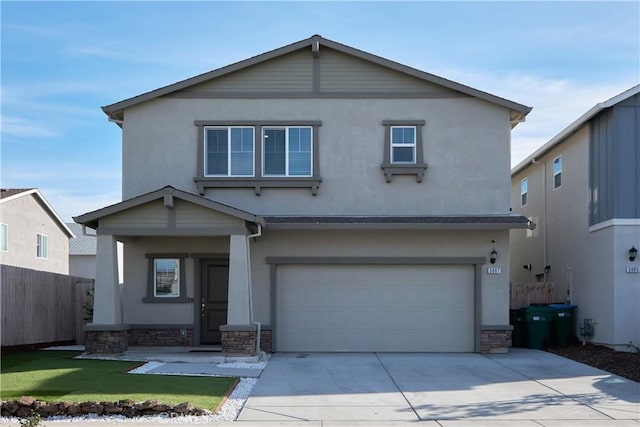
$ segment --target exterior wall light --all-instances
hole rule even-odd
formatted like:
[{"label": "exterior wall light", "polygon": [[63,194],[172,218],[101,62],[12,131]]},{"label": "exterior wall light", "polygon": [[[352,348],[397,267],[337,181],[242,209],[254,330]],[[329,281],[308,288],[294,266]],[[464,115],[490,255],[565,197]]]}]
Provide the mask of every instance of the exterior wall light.
[{"label": "exterior wall light", "polygon": [[491,264],[495,264],[495,261],[496,263],[498,253],[497,252],[494,247],[494,249],[490,252],[490,262]]},{"label": "exterior wall light", "polygon": [[530,264],[526,264],[522,266],[524,267],[523,268],[527,270],[532,270],[532,265]]},{"label": "exterior wall light", "polygon": [[550,269],[551,271],[551,267],[550,265],[546,265],[544,268],[544,272],[547,273],[549,273]]},{"label": "exterior wall light", "polygon": [[629,251],[629,261],[633,261],[636,259],[638,252],[638,250],[634,247],[636,246],[632,246],[632,247]]}]

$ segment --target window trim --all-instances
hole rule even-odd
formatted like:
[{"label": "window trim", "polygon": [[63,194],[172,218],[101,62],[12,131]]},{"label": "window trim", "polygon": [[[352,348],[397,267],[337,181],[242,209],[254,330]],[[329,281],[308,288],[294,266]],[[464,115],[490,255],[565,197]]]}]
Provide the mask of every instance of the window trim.
[{"label": "window trim", "polygon": [[[319,159],[320,133],[319,128],[323,125],[321,121],[304,120],[252,121],[242,120],[222,121],[198,120],[193,123],[198,128],[197,147],[197,166],[194,181],[200,195],[204,195],[207,188],[253,188],[257,197],[261,194],[262,188],[309,188],[313,196],[317,194],[321,181]],[[218,126],[222,127],[233,126],[246,127],[250,126],[254,127],[254,177],[229,177],[221,176],[209,177],[204,175],[204,126]],[[312,176],[305,177],[301,176],[262,176],[262,127],[276,127],[294,127],[311,126],[313,135],[312,146]]]},{"label": "window trim", "polygon": [[[391,125],[390,128],[390,163],[396,165],[401,165],[406,164],[415,165],[417,162],[417,126],[407,126]],[[392,136],[393,136],[393,129],[414,129],[414,136],[412,144],[394,144]],[[394,148],[412,148],[412,161],[396,161],[393,159],[394,155]]]},{"label": "window trim", "polygon": [[9,250],[9,227],[8,225],[4,223],[0,223],[0,251],[3,252],[8,252]]},{"label": "window trim", "polygon": [[[384,135],[383,162],[381,165],[387,184],[391,182],[394,175],[416,175],[416,183],[421,183],[428,165],[424,163],[423,142],[423,128],[425,125],[425,120],[383,120],[382,124],[384,127]],[[415,127],[415,141],[416,145],[415,152],[415,163],[391,163],[391,127]]]},{"label": "window trim", "polygon": [[[145,257],[148,261],[148,270],[146,296],[142,299],[144,303],[189,303],[193,301],[193,299],[186,296],[186,281],[185,260],[189,255],[186,253],[155,253],[153,254],[146,254]],[[179,259],[180,279],[180,293],[178,297],[166,296],[156,296],[155,291],[155,259]]]},{"label": "window trim", "polygon": [[36,258],[45,260],[48,259],[48,235],[40,233],[36,233]]},{"label": "window trim", "polygon": [[[520,187],[520,199],[521,207],[526,207],[528,204],[528,177],[526,177],[521,180]],[[525,190],[523,193],[523,183],[525,186]]]},{"label": "window trim", "polygon": [[[314,135],[312,126],[262,126],[261,129],[262,156],[261,160],[262,166],[262,177],[267,178],[306,178],[313,177],[314,163],[314,151],[313,147],[314,143]],[[289,171],[289,158],[290,154],[289,145],[289,129],[302,129],[307,127],[311,132],[311,142],[310,163],[311,173],[308,175],[291,175]],[[265,148],[266,136],[265,131],[269,130],[285,130],[285,175],[273,174],[266,174],[265,169]]]},{"label": "window trim", "polygon": [[[206,177],[255,177],[255,163],[256,141],[256,134],[254,126],[202,126],[203,138],[203,176]],[[233,175],[231,169],[232,160],[231,139],[231,129],[251,129],[253,132],[253,146],[252,155],[254,159],[252,163],[252,173],[247,175]],[[208,142],[206,135],[208,129],[218,129],[220,130],[227,129],[227,175],[217,174],[207,174],[208,166],[207,146]]]},{"label": "window trim", "polygon": [[[558,155],[560,156],[555,157],[552,163],[552,170],[553,188],[554,190],[558,189],[562,187],[562,173],[563,169],[562,160],[562,155]],[[556,163],[559,159],[558,165],[559,163],[559,170],[558,172],[554,171]],[[558,185],[556,185],[556,176],[559,175],[559,181],[560,181]]]}]

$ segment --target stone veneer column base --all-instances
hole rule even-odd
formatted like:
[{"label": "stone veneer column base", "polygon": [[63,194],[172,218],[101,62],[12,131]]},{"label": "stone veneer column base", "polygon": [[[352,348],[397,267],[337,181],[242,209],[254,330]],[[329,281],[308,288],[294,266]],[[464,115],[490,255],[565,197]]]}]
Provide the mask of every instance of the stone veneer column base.
[{"label": "stone veneer column base", "polygon": [[89,324],[85,326],[85,350],[87,353],[110,354],[119,354],[125,352],[128,347],[128,341],[127,337],[128,325],[103,325]]},{"label": "stone veneer column base", "polygon": [[508,353],[508,348],[512,346],[512,334],[513,326],[509,325],[499,325],[497,326],[494,325],[490,326],[482,326],[481,331],[481,353]]},{"label": "stone veneer column base", "polygon": [[272,352],[272,331],[270,326],[266,325],[262,325],[261,329],[260,338],[260,349],[265,352],[270,353]]},{"label": "stone veneer column base", "polygon": [[256,353],[257,337],[257,327],[254,325],[224,325],[220,327],[222,351],[228,354],[240,354],[244,355]]},{"label": "stone veneer column base", "polygon": [[143,328],[139,328],[132,324],[128,332],[128,344],[132,346],[193,346],[193,328],[187,328],[147,327]]}]

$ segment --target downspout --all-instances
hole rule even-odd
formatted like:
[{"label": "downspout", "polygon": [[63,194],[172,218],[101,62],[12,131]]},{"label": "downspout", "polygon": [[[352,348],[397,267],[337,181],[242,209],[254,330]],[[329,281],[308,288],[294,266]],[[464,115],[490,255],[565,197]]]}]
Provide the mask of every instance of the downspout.
[{"label": "downspout", "polygon": [[[544,221],[543,244],[543,267],[549,265],[548,262],[547,233],[548,235],[547,226],[548,223],[547,218],[547,172],[546,174],[547,166],[547,162],[545,161],[542,163],[543,167],[543,215]],[[544,277],[545,283],[547,280],[547,271],[543,269],[544,273]]]},{"label": "downspout", "polygon": [[256,333],[256,353],[260,354],[261,342],[260,338],[261,334],[261,323],[254,320],[254,309],[252,291],[252,277],[251,272],[252,268],[251,264],[250,247],[251,239],[261,237],[262,233],[262,225],[258,223],[258,228],[257,233],[248,235],[246,236],[247,242],[246,246],[248,266],[248,270],[247,272],[248,276],[249,290],[248,290],[250,310],[249,309],[250,325],[256,325],[257,328]]}]

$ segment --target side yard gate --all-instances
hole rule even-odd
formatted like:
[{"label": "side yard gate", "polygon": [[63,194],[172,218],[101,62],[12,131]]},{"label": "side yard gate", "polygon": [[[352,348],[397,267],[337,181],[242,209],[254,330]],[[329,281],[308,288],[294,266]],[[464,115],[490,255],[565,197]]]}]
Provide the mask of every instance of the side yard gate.
[{"label": "side yard gate", "polygon": [[46,343],[83,343],[83,327],[86,322],[87,308],[92,306],[92,292],[93,280],[89,279],[10,266],[2,265],[1,270],[1,333],[1,347],[34,345]]}]

